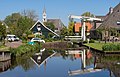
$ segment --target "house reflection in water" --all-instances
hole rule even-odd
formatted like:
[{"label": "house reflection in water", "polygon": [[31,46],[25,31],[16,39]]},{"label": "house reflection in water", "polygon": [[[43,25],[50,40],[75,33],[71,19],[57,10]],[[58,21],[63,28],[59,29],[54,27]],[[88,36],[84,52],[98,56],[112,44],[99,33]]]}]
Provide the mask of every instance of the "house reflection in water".
[{"label": "house reflection in water", "polygon": [[96,58],[96,68],[106,68],[110,71],[109,72],[110,77],[120,77],[120,55],[118,54],[104,54],[106,55],[102,56],[97,55]]},{"label": "house reflection in water", "polygon": [[2,72],[6,71],[10,68],[11,62],[11,56],[10,52],[6,52],[4,51],[5,52],[0,52],[0,72]]},{"label": "house reflection in water", "polygon": [[31,57],[31,59],[39,68],[43,63],[46,68],[47,61],[49,58],[56,54],[56,52],[52,51],[53,52],[45,51],[39,51],[41,52],[37,53]]},{"label": "house reflection in water", "polygon": [[[94,62],[94,68],[86,68],[87,65],[90,65],[90,60],[92,57],[92,52],[91,54],[90,50],[86,50],[85,49],[81,50],[69,50],[65,52],[68,54],[72,54],[75,56],[73,57],[79,58],[80,56],[82,65],[81,66],[81,70],[75,70],[73,71],[69,70],[68,73],[70,76],[73,75],[84,74],[88,73],[101,71],[101,69],[96,69],[96,65]],[[76,57],[76,55],[77,55],[77,56]],[[91,64],[92,64],[92,63],[91,62]]]},{"label": "house reflection in water", "polygon": [[6,71],[10,68],[11,64],[11,60],[6,60],[8,61],[0,62],[0,72],[2,72]]},{"label": "house reflection in water", "polygon": [[6,51],[7,52],[3,51],[3,53],[1,50],[0,55],[0,61],[4,61],[9,60],[11,59],[11,55],[10,52]]}]

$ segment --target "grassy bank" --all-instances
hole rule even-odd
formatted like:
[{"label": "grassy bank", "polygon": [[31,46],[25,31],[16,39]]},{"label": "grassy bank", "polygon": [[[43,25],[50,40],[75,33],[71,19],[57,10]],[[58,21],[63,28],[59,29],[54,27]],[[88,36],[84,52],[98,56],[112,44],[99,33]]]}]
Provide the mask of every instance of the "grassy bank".
[{"label": "grassy bank", "polygon": [[120,52],[120,44],[118,43],[86,43],[88,44],[84,44],[84,45],[92,48],[98,50],[105,52]]},{"label": "grassy bank", "polygon": [[88,44],[84,44],[84,45],[98,50],[102,50],[102,46],[106,43],[86,43]]},{"label": "grassy bank", "polygon": [[0,46],[0,52],[3,51],[9,51],[11,49],[8,47],[4,46]]},{"label": "grassy bank", "polygon": [[31,52],[37,52],[37,51],[40,47],[40,45],[36,43],[37,44],[32,45],[26,44],[22,45],[17,48],[11,48],[10,51],[14,56],[20,56],[26,53]]}]

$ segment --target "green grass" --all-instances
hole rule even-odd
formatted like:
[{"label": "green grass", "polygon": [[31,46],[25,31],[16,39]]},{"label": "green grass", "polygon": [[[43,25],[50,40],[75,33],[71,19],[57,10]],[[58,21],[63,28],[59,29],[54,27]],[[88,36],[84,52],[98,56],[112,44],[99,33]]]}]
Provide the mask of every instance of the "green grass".
[{"label": "green grass", "polygon": [[102,46],[106,43],[86,43],[88,44],[83,44],[85,45],[98,50],[102,50]]},{"label": "green grass", "polygon": [[[100,43],[96,42],[98,43],[88,43],[83,45],[85,45],[95,49],[103,51],[103,50],[102,47],[104,44],[105,46],[105,43]],[[105,52],[112,52],[112,51],[104,51]],[[113,44],[118,44],[118,42],[117,42]],[[111,43],[106,43],[106,44],[110,44]],[[113,53],[114,52],[115,52],[114,50]],[[117,50],[116,52],[118,52]]]},{"label": "green grass", "polygon": [[4,46],[0,46],[0,51],[9,51],[9,47]]}]

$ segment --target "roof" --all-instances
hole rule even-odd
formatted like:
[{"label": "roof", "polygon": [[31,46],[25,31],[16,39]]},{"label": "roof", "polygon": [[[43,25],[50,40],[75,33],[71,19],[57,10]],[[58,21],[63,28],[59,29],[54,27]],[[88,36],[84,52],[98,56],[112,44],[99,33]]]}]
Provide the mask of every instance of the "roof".
[{"label": "roof", "polygon": [[120,28],[120,25],[116,23],[119,22],[120,22],[120,2],[114,9],[113,7],[113,12],[107,16],[107,17],[99,27],[100,28],[104,28],[102,27],[106,28],[104,27],[109,28],[107,27],[112,28]]},{"label": "roof", "polygon": [[30,28],[31,31],[34,27],[34,25],[35,27],[38,22],[42,24],[42,26],[54,34],[59,37],[59,35],[47,27],[39,20]]},{"label": "roof", "polygon": [[50,22],[54,24],[55,26],[55,28],[60,28],[61,30],[64,25],[60,19],[47,19],[47,22]]},{"label": "roof", "polygon": [[106,19],[106,16],[96,16],[96,18],[98,18],[102,19],[102,21]]}]

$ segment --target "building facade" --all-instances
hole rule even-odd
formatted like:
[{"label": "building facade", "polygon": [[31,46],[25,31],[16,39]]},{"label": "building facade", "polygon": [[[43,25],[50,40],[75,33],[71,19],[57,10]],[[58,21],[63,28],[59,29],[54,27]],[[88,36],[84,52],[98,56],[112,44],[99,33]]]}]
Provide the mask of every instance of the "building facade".
[{"label": "building facade", "polygon": [[[62,21],[60,20],[62,19],[57,18],[59,19],[55,19],[51,18],[53,19],[49,19],[48,20],[47,15],[45,7],[43,11],[43,17],[42,15],[43,19],[42,17],[43,23],[52,23],[55,27],[54,33],[55,32],[58,34],[60,34],[61,29],[65,26],[64,25]],[[46,24],[46,26],[47,26],[47,25]]]},{"label": "building facade", "polygon": [[34,35],[43,35],[47,38],[49,34],[50,33],[51,33],[56,36],[59,37],[59,35],[50,29],[46,26],[39,20],[30,28],[30,29]]},{"label": "building facade", "polygon": [[[94,26],[91,30],[91,34],[90,32],[91,36],[90,34],[91,38],[96,39],[100,38],[101,39],[103,40],[110,37],[111,36],[115,36],[116,37],[117,36],[118,37],[119,32],[120,34],[120,2],[118,5],[113,8],[111,6],[109,9],[108,15],[107,13],[105,16],[97,16],[95,17],[99,18],[103,20],[99,22],[95,22],[94,25]],[[100,30],[102,30],[100,35],[99,36],[97,32]],[[115,31],[112,32],[113,28]],[[112,33],[115,32],[117,33]]]}]

